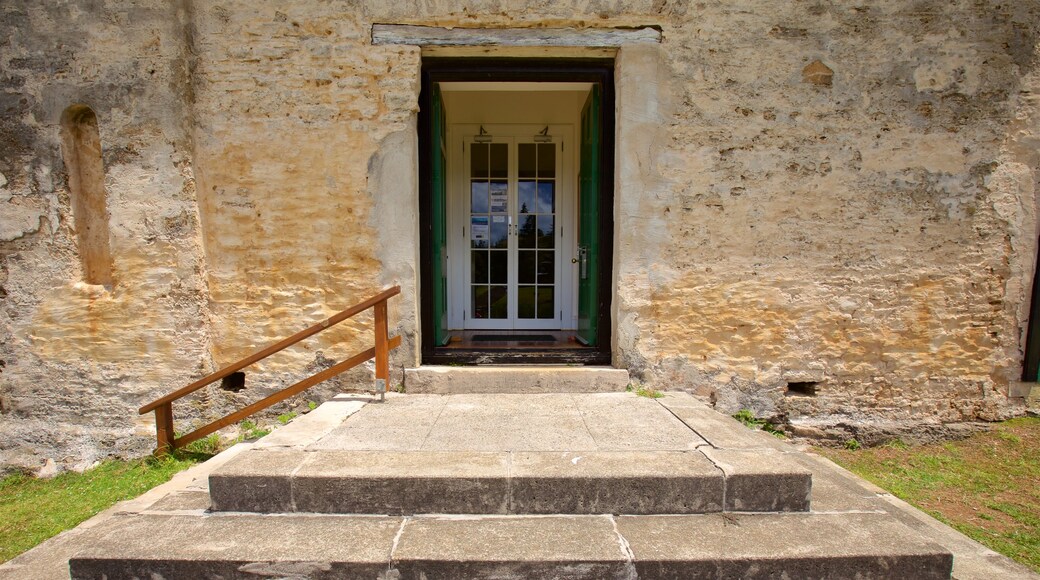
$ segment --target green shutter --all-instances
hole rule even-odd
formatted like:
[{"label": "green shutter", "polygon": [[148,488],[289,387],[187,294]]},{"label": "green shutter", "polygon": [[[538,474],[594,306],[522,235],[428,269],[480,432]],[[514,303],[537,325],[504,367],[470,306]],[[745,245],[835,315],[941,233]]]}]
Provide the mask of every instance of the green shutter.
[{"label": "green shutter", "polygon": [[438,346],[446,344],[449,338],[447,328],[447,225],[445,122],[445,113],[439,87],[434,85],[432,99],[432,138],[430,155],[432,155],[431,187],[432,251],[432,261],[434,305],[434,343]]},{"label": "green shutter", "polygon": [[579,276],[578,338],[587,345],[593,346],[597,344],[599,309],[598,283],[599,277],[599,248],[600,152],[600,119],[601,97],[599,85],[594,85],[583,107],[581,115],[581,128],[579,186],[578,276]]}]

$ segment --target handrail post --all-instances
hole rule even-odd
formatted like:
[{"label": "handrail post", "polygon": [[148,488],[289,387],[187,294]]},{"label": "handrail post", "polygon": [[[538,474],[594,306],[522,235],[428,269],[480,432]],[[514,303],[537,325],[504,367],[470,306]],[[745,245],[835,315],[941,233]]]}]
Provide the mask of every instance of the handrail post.
[{"label": "handrail post", "polygon": [[175,436],[173,423],[172,404],[168,402],[155,408],[157,447],[155,455],[160,456],[165,454],[174,450],[175,446]]},{"label": "handrail post", "polygon": [[383,299],[374,306],[375,334],[375,376],[377,383],[381,378],[383,381],[383,390],[380,394],[381,398],[388,389],[389,373],[389,369],[388,322],[387,299]]}]

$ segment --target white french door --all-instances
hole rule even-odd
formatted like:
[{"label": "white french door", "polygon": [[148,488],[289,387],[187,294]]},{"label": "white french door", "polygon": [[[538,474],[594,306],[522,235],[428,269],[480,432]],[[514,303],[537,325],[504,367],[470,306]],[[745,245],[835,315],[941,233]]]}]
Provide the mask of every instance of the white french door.
[{"label": "white french door", "polygon": [[526,329],[560,329],[569,317],[573,293],[565,290],[572,284],[570,268],[564,268],[563,261],[572,257],[563,235],[566,221],[572,219],[570,192],[572,184],[566,175],[564,128],[555,128],[562,134],[534,137],[540,128],[528,126],[490,126],[487,135],[476,137],[477,131],[454,131],[462,154],[455,166],[453,215],[459,237],[452,245],[455,271],[451,290],[456,320],[461,313],[461,328],[499,330]]}]

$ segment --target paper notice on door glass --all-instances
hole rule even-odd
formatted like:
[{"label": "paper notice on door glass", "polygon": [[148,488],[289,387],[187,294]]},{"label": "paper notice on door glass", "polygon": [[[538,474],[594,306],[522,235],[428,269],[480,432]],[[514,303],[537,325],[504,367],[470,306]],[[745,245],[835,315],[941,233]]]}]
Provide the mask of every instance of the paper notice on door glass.
[{"label": "paper notice on door glass", "polygon": [[490,213],[503,213],[507,212],[508,197],[507,193],[508,189],[507,183],[503,182],[492,182],[490,185]]},{"label": "paper notice on door glass", "polygon": [[473,216],[471,219],[471,240],[477,242],[482,241],[486,242],[489,238],[489,222],[487,216]]},{"label": "paper notice on door glass", "polygon": [[492,219],[493,223],[504,223],[506,220],[506,216],[500,215],[494,215],[496,216],[492,216]]}]

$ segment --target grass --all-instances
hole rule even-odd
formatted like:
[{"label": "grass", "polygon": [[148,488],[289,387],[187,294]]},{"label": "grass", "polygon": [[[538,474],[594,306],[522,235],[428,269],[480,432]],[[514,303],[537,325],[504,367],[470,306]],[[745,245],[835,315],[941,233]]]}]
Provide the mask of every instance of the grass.
[{"label": "grass", "polygon": [[626,386],[626,392],[633,392],[638,396],[654,399],[665,397],[664,393],[650,387],[639,385],[635,387],[631,384]]},{"label": "grass", "polygon": [[963,440],[923,446],[912,446],[897,441],[881,447],[866,449],[818,449],[818,452],[990,548],[1040,572],[1040,453],[1040,418],[1019,418],[999,424],[990,431]]},{"label": "grass", "polygon": [[296,417],[298,413],[291,411],[278,415],[277,419],[282,425],[286,425]]},{"label": "grass", "polygon": [[[77,525],[118,502],[133,498],[166,481],[178,472],[209,459],[228,445],[215,433],[196,441],[163,458],[148,457],[131,461],[110,460],[82,473],[65,472],[52,479],[39,479],[25,475],[14,475],[0,479],[0,564],[61,532]],[[258,439],[270,433],[270,429],[259,425],[255,420],[245,419],[240,424],[238,441]],[[279,423],[286,424],[298,415],[291,411],[278,416]],[[308,400],[308,410],[314,410],[319,404]]]},{"label": "grass", "polygon": [[128,461],[106,461],[84,473],[64,472],[51,479],[39,479],[24,475],[14,475],[0,479],[0,562],[6,561],[47,539],[86,520],[120,501],[133,498],[158,485],[167,481],[175,474],[210,457],[207,448],[212,442],[206,438],[173,455],[158,459],[151,457]]},{"label": "grass", "polygon": [[254,421],[247,419],[239,423],[240,431],[240,439],[245,440],[253,440],[261,438],[270,433],[270,429],[266,429],[261,427]]}]

